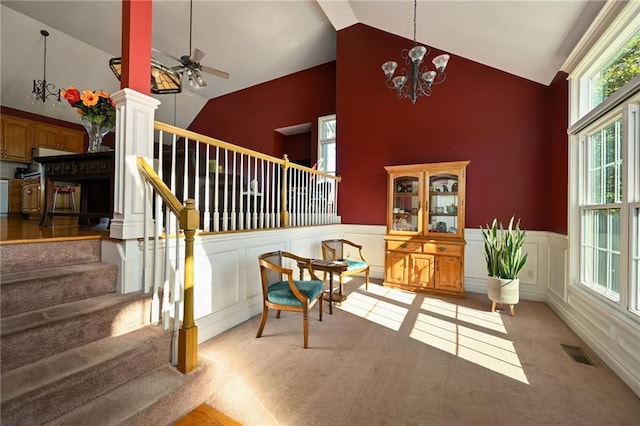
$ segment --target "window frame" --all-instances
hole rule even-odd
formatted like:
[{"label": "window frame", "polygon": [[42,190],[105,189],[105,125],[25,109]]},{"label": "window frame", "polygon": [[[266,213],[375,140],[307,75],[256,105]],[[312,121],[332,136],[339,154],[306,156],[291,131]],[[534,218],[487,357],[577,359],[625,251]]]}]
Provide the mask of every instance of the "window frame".
[{"label": "window frame", "polygon": [[[326,170],[326,160],[324,152],[326,146],[330,144],[335,144],[334,153],[334,157],[337,157],[337,123],[336,114],[332,114],[324,116],[318,118],[318,170],[322,171],[326,173],[331,174],[335,176],[337,173],[337,161],[336,159],[335,170]],[[332,121],[332,120],[336,122],[336,135],[332,138],[323,138],[323,124],[328,121]]]},{"label": "window frame", "polygon": [[[590,85],[593,75],[607,65],[640,29],[640,2],[630,2],[617,16],[614,22],[601,32],[599,39],[591,45],[569,76],[569,114],[570,120],[569,135],[568,262],[568,289],[598,300],[612,310],[640,324],[640,267],[634,264],[634,256],[639,250],[640,218],[633,215],[640,210],[640,75],[635,77],[593,109],[588,110],[591,99]],[[597,210],[611,207],[620,208],[620,230],[619,299],[612,298],[593,288],[583,280],[583,251],[585,210]],[[622,116],[622,194],[620,202],[606,204],[607,199],[600,203],[588,204],[590,187],[588,183],[589,167],[587,152],[589,136],[611,124]]]}]

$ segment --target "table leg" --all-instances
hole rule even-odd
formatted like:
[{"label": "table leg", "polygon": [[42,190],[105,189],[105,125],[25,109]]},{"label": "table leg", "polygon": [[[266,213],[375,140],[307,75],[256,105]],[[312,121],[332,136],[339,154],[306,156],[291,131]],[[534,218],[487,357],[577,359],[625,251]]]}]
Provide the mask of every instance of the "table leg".
[{"label": "table leg", "polygon": [[330,271],[329,276],[330,276],[329,281],[329,300],[330,314],[332,314],[333,302],[333,288],[332,290],[333,282],[333,275]]}]

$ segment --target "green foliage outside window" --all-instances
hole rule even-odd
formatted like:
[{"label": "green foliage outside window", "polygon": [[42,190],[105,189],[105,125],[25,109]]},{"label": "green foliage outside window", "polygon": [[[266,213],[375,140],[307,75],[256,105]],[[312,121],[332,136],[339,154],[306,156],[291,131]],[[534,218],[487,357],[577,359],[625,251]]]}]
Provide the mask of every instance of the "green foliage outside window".
[{"label": "green foliage outside window", "polygon": [[598,105],[636,76],[640,74],[640,32],[635,34],[619,53],[593,80],[593,97],[594,101],[593,106]]}]

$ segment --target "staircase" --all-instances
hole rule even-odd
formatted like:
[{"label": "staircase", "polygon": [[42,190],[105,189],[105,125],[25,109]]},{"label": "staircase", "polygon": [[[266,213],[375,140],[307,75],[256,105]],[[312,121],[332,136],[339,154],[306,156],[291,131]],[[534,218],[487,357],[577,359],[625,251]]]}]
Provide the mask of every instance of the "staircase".
[{"label": "staircase", "polygon": [[124,295],[116,294],[117,266],[101,262],[100,239],[90,238],[70,241],[45,240],[26,244],[3,244],[0,248],[1,296],[0,301],[1,329],[1,407],[0,422],[4,425],[65,424],[89,425],[140,424],[171,424],[202,403],[211,395],[207,373],[210,367],[201,361],[199,367],[189,375],[181,374],[170,362],[171,332],[149,324],[150,295],[138,293]]}]

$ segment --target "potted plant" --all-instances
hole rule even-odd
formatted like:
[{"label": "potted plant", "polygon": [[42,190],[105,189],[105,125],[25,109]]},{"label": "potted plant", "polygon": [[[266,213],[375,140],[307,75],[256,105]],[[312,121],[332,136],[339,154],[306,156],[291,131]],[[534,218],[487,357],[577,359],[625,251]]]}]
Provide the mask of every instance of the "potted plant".
[{"label": "potted plant", "polygon": [[492,312],[494,312],[497,303],[510,305],[511,314],[515,315],[514,307],[519,301],[519,280],[518,276],[527,261],[527,254],[522,252],[522,249],[526,235],[526,231],[520,229],[520,220],[514,223],[516,217],[512,217],[506,230],[495,218],[490,227],[481,228],[484,242],[484,251],[488,276],[488,296],[492,302]]}]

